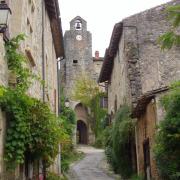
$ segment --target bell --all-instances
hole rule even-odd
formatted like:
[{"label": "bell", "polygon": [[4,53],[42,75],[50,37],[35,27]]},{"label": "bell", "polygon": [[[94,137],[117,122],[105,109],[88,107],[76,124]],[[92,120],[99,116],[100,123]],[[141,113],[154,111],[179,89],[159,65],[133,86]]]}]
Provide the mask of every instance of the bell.
[{"label": "bell", "polygon": [[79,22],[77,22],[76,27],[76,29],[80,30],[81,28],[81,23]]}]

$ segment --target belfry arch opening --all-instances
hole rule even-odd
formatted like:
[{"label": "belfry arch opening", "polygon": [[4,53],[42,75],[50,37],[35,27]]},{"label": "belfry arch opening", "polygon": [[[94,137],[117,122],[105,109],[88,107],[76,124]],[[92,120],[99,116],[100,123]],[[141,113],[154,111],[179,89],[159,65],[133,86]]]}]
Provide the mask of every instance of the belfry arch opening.
[{"label": "belfry arch opening", "polygon": [[80,144],[88,144],[88,129],[86,124],[82,120],[78,120],[77,123],[77,143]]}]

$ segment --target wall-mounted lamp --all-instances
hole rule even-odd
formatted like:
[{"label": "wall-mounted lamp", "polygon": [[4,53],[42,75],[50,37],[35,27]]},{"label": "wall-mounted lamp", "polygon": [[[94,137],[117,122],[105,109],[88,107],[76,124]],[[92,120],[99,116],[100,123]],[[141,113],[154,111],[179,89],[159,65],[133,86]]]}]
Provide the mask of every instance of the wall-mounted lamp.
[{"label": "wall-mounted lamp", "polygon": [[0,33],[4,33],[6,31],[8,23],[9,16],[11,13],[11,11],[9,7],[8,6],[5,1],[0,1]]}]

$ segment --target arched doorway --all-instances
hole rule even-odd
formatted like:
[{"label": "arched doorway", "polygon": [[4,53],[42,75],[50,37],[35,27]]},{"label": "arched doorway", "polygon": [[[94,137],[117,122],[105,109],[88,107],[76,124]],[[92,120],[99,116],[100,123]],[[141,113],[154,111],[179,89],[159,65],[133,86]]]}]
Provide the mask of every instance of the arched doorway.
[{"label": "arched doorway", "polygon": [[87,133],[88,130],[86,125],[82,120],[78,120],[77,123],[77,143],[80,144],[88,144],[88,131]]}]

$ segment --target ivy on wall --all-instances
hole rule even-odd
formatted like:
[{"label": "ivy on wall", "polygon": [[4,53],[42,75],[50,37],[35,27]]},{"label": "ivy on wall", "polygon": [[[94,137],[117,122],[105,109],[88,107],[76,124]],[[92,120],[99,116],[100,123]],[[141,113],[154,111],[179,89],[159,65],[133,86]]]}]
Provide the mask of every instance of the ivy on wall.
[{"label": "ivy on wall", "polygon": [[27,95],[26,92],[34,79],[39,79],[37,76],[33,75],[31,71],[27,68],[26,62],[26,58],[19,50],[20,42],[24,40],[25,36],[21,34],[7,42],[5,46],[6,50],[6,57],[9,70],[15,75],[17,82],[14,87],[0,87],[0,106],[2,110],[6,112],[7,118],[7,132],[5,146],[5,159],[9,168],[15,168],[17,164],[22,164],[25,159],[25,154],[28,154],[31,158],[36,160],[41,159],[46,163],[46,166],[49,166],[58,153],[59,143],[63,143],[67,137],[65,132],[59,120],[51,110],[48,104],[40,101]]},{"label": "ivy on wall", "polygon": [[100,100],[105,94],[102,92],[97,83],[86,74],[82,74],[80,78],[77,78],[72,94],[72,99],[79,101],[84,105],[89,108],[91,112],[89,115],[89,119],[92,130],[94,132],[96,139],[101,133],[103,128],[102,126],[102,122],[105,117],[107,113],[106,109],[102,108],[100,105]]}]

